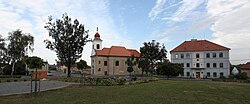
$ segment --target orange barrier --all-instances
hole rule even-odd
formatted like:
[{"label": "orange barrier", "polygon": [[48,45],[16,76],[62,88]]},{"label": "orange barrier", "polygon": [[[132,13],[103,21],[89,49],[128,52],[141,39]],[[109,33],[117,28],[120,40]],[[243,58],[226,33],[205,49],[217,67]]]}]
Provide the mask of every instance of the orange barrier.
[{"label": "orange barrier", "polygon": [[38,79],[47,78],[47,72],[49,71],[45,70],[37,70],[37,72],[36,74],[36,70],[33,70],[33,72],[32,77],[35,78],[36,76],[37,73],[37,76]]}]

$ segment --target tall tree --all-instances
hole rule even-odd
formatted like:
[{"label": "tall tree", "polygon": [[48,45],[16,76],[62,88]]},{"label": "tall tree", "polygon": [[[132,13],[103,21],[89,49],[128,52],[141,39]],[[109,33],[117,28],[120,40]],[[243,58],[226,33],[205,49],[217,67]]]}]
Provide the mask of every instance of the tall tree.
[{"label": "tall tree", "polygon": [[183,70],[183,66],[182,68],[179,64],[172,63],[168,61],[163,61],[165,62],[161,62],[158,66],[157,69],[157,73],[161,75],[166,75],[167,76],[167,80],[170,76],[179,76],[177,75],[182,74],[184,69]]},{"label": "tall tree", "polygon": [[136,66],[136,65],[138,61],[138,57],[137,59],[133,53],[131,56],[132,57],[127,58],[126,64],[128,65],[127,70],[130,74],[130,76],[132,71],[133,73],[134,69],[133,67]]},{"label": "tall tree", "polygon": [[160,43],[155,41],[156,40],[152,40],[152,42],[145,42],[144,43],[143,42],[144,46],[140,48],[141,56],[143,58],[149,62],[150,71],[152,72],[154,68],[155,66],[156,68],[156,63],[159,62],[164,62],[162,61],[166,60],[167,56],[166,57],[167,53],[167,52],[164,45],[160,46]]},{"label": "tall tree", "polygon": [[[4,56],[6,51],[5,42],[4,38],[2,38],[1,34],[0,37],[0,63],[4,63]],[[1,66],[0,65],[0,67],[1,67]]]},{"label": "tall tree", "polygon": [[62,19],[57,19],[56,22],[53,22],[52,20],[52,16],[49,16],[48,22],[45,24],[48,24],[44,27],[48,30],[49,34],[49,36],[53,39],[51,40],[47,40],[43,41],[47,44],[46,48],[51,49],[51,50],[56,52],[57,53],[57,57],[61,64],[66,65],[68,70],[68,74],[67,77],[70,77],[71,75],[71,68],[74,63],[75,65],[76,60],[77,60],[82,56],[82,52],[84,47],[86,43],[90,41],[88,38],[88,31],[85,31],[84,25],[79,23],[77,19],[76,19],[72,22],[71,18],[67,16],[66,12],[64,15],[63,13]]},{"label": "tall tree", "polygon": [[27,34],[23,33],[22,32],[22,31],[18,29],[19,30],[14,31],[9,33],[8,39],[10,43],[8,45],[8,54],[11,60],[12,68],[11,75],[13,75],[15,67],[15,63],[18,61],[22,60],[22,59],[29,50],[33,51],[34,39],[35,38],[28,33]]}]

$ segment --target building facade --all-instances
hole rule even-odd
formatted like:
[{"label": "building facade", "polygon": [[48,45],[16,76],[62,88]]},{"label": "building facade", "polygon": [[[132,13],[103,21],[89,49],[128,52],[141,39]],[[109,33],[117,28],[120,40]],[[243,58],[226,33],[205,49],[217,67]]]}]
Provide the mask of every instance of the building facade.
[{"label": "building facade", "polygon": [[[97,30],[97,32],[94,37],[92,49],[91,58],[91,74],[94,75],[129,75],[129,73],[127,71],[127,66],[126,62],[128,57],[129,57],[133,54],[136,56],[134,57],[139,57],[140,55],[140,53],[136,50],[132,49],[128,49],[122,46],[112,46],[109,48],[102,48],[102,39],[101,41],[100,35]],[[134,70],[136,74],[141,72],[139,68],[136,66],[135,65]]]},{"label": "building facade", "polygon": [[250,62],[247,62],[247,63],[243,65],[239,68],[241,68],[241,73],[246,72],[248,77],[250,77]]},{"label": "building facade", "polygon": [[193,39],[190,41],[186,41],[181,44],[172,50],[170,51],[171,57],[171,62],[181,64],[184,69],[183,77],[200,79],[201,78],[215,78],[226,77],[230,74],[230,70],[229,53],[230,48],[225,47],[212,42],[205,40],[201,40]]}]

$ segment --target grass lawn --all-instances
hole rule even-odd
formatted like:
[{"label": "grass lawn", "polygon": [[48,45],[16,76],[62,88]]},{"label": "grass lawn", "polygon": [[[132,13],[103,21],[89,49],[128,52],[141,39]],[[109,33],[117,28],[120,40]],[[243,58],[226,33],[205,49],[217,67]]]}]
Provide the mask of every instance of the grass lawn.
[{"label": "grass lawn", "polygon": [[207,103],[211,104],[215,103],[234,104],[250,104],[250,84],[238,83],[213,82],[211,81],[172,81],[162,80],[159,81],[141,84],[121,86],[109,86],[79,87],[73,86],[61,89],[43,92],[42,92],[40,96],[36,98],[32,98],[28,95],[20,95],[0,96],[0,104],[17,104],[21,103],[26,104],[30,103],[39,104],[52,104],[50,103],[59,104],[105,104],[159,104],[174,103],[172,104],[181,103],[187,104],[202,103]]}]

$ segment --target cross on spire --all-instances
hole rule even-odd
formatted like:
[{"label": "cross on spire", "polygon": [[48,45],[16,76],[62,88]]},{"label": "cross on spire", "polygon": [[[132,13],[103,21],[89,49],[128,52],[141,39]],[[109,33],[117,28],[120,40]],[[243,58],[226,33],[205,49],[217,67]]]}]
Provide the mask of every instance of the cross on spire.
[{"label": "cross on spire", "polygon": [[98,31],[98,26],[97,28],[97,33]]}]

